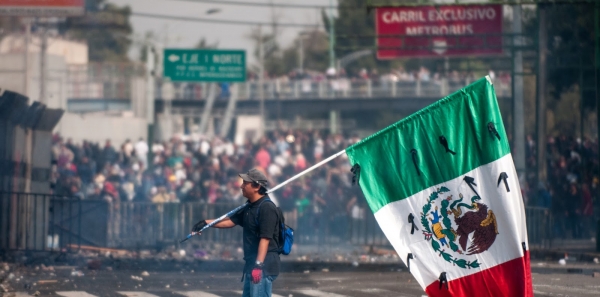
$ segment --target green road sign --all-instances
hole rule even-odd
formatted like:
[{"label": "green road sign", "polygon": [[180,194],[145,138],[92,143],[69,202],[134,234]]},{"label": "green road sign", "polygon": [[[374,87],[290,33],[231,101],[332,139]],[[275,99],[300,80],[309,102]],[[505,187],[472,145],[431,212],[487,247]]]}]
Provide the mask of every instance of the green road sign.
[{"label": "green road sign", "polygon": [[164,49],[164,76],[172,81],[195,81],[218,82],[242,82],[246,80],[246,66],[245,51],[241,50],[191,49]]}]

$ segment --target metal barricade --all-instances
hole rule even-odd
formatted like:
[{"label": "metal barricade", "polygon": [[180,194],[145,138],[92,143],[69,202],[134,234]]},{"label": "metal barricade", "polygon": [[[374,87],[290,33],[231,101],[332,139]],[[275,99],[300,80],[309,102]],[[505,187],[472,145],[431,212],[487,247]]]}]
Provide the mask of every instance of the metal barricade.
[{"label": "metal barricade", "polygon": [[548,208],[536,207],[525,207],[526,217],[527,230],[528,234],[528,239],[530,247],[541,248],[550,248],[552,245],[552,232],[553,220],[551,212]]},{"label": "metal barricade", "polygon": [[43,194],[6,192],[0,192],[0,250],[39,251],[60,251],[66,249],[77,249],[82,245],[106,246],[106,240],[102,241],[102,234],[106,234],[107,214],[106,202],[100,201],[87,201],[69,197]]},{"label": "metal barricade", "polygon": [[[130,248],[153,247],[163,245],[175,244],[189,233],[194,224],[201,219],[216,218],[238,206],[236,203],[222,203],[210,204],[198,202],[188,203],[166,203],[158,204],[152,203],[125,202],[114,205],[110,216],[109,229],[109,243],[110,247]],[[333,214],[325,210],[319,213],[307,212],[299,214],[297,210],[284,212],[286,224],[295,229],[295,242],[299,244],[311,244],[320,245],[339,244],[388,246],[390,245],[370,211],[364,210],[363,215],[355,219],[341,213]],[[196,239],[202,242],[209,242],[241,245],[242,228],[233,228],[228,230],[212,229]]]},{"label": "metal barricade", "polygon": [[[190,203],[166,203],[162,204],[127,202],[123,202],[114,207],[109,224],[110,234],[110,246],[123,248],[144,247],[151,247],[163,244],[174,244],[189,233],[192,227],[198,220],[208,218],[216,218],[239,205],[235,203],[224,203],[210,204],[198,202]],[[286,224],[295,229],[295,242],[299,244],[322,245],[343,244],[348,245],[392,247],[380,228],[372,212],[363,208],[359,215],[350,216],[345,213],[336,213],[323,210],[318,212],[308,211],[300,213],[295,209],[284,213]],[[552,220],[550,212],[546,208],[526,207],[527,225],[530,247],[549,248],[551,244],[551,230]],[[225,244],[241,244],[241,227],[226,230],[212,229],[198,238],[202,242],[211,242]]]},{"label": "metal barricade", "polygon": [[[109,247],[130,248],[153,247],[163,245],[174,244],[187,235],[195,223],[201,219],[216,218],[239,205],[232,203],[224,203],[210,204],[197,202],[189,203],[157,203],[124,202],[115,203],[111,210],[109,226]],[[212,229],[197,238],[202,242],[216,242],[224,244],[233,243],[240,243],[241,235],[241,228],[235,228],[231,230]]]},{"label": "metal barricade", "polygon": [[[82,200],[74,198],[53,195],[0,192],[0,250],[49,251],[59,251],[67,249],[78,249],[83,245],[125,248],[151,248],[175,244],[189,233],[193,225],[200,219],[216,218],[236,207],[240,203],[222,203],[210,204],[202,202],[178,203],[165,203],[161,204],[133,202],[112,203],[102,200]],[[286,224],[295,229],[295,243],[324,247],[344,245],[349,246],[367,246],[390,247],[390,244],[380,228],[372,212],[367,209],[360,209],[350,215],[343,210],[308,208],[301,213],[295,209],[284,212]],[[552,243],[552,217],[548,208],[526,207],[527,228],[530,247],[537,248],[550,248]],[[233,228],[228,230],[212,229],[196,239],[200,242],[240,246],[242,236],[242,228]]]},{"label": "metal barricade", "polygon": [[[144,247],[176,243],[188,234],[195,223],[201,219],[216,218],[239,205],[232,203],[224,203],[210,204],[197,202],[189,203],[164,203],[158,204],[154,203],[122,202],[115,205],[112,211],[112,219],[109,225],[110,235],[110,246],[123,248]],[[215,229],[200,236],[198,240],[206,242],[217,242],[225,244],[234,242],[239,243],[241,238],[241,228],[235,228],[231,230],[223,230]]]}]

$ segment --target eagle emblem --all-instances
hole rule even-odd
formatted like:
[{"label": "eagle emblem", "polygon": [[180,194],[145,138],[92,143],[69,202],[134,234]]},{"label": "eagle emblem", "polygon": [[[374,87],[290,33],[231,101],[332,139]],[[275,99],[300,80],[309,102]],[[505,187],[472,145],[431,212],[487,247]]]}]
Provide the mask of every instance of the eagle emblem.
[{"label": "eagle emblem", "polygon": [[481,202],[481,198],[473,187],[474,179],[469,177],[465,177],[466,182],[476,195],[467,200],[460,192],[457,198],[450,194],[450,190],[443,186],[437,189],[429,195],[428,203],[423,206],[421,214],[421,222],[423,226],[423,234],[426,240],[431,242],[432,248],[445,260],[463,268],[476,268],[480,265],[477,260],[471,261],[461,258],[462,255],[467,256],[481,253],[487,251],[493,244],[498,233],[498,225],[493,211],[485,204]]}]

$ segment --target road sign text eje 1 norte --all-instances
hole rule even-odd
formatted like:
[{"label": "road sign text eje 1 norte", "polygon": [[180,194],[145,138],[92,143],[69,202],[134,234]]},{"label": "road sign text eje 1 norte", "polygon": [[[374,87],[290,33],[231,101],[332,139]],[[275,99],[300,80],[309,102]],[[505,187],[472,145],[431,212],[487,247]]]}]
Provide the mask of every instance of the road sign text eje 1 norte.
[{"label": "road sign text eje 1 norte", "polygon": [[164,76],[174,81],[196,81],[219,82],[243,82],[246,78],[246,66],[245,51],[241,50],[216,50],[212,49],[208,50],[201,49],[164,49]]}]

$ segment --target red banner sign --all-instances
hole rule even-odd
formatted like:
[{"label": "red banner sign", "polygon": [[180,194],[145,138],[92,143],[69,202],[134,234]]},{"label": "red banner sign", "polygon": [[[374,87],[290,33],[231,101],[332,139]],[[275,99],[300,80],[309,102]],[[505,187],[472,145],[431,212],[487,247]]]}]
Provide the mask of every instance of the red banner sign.
[{"label": "red banner sign", "polygon": [[65,16],[84,15],[84,0],[0,0],[0,15],[17,16]]},{"label": "red banner sign", "polygon": [[501,5],[459,5],[455,6],[392,7],[376,9],[377,55],[379,59],[389,59],[407,57],[485,55],[502,53],[502,22],[503,18]]}]

